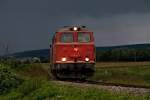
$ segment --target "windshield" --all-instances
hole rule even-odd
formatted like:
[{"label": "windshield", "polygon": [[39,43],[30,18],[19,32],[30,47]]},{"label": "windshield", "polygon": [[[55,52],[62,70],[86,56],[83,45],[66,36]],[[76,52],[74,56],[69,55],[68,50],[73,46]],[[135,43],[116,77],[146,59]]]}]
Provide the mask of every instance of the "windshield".
[{"label": "windshield", "polygon": [[66,33],[62,33],[61,36],[61,42],[68,43],[73,42],[73,34],[68,32],[64,32]]},{"label": "windshield", "polygon": [[88,33],[79,32],[78,35],[78,42],[90,42],[90,34]]}]

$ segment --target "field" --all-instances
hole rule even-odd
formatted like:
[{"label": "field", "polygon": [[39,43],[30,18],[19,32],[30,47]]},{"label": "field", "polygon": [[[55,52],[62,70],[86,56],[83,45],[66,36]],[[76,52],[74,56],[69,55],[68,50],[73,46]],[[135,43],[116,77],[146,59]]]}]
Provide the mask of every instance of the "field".
[{"label": "field", "polygon": [[0,100],[149,100],[150,98],[150,96],[147,95],[143,96],[137,96],[121,93],[114,93],[107,91],[102,90],[90,87],[83,88],[79,87],[65,85],[53,83],[54,82],[49,82],[44,80],[38,79],[31,79],[33,80],[28,80],[21,85],[19,87],[4,95],[2,95],[0,96]]},{"label": "field", "polygon": [[[141,95],[136,95],[121,93],[117,93],[100,89],[98,89],[95,87],[85,87],[75,86],[71,85],[57,84],[52,81],[50,73],[48,73],[49,68],[49,64],[48,63],[42,64],[39,63],[35,64],[31,64],[21,65],[17,68],[13,68],[12,71],[17,74],[20,78],[25,80],[21,84],[5,93],[0,95],[0,100],[150,100],[150,96],[149,94]],[[150,63],[148,62],[131,63],[127,62],[128,63],[97,63],[96,66],[96,72],[94,76],[90,79],[97,80],[102,80],[108,82],[124,83],[129,84],[137,84],[146,85],[150,86]]]},{"label": "field", "polygon": [[130,84],[141,85],[150,86],[150,62],[121,62],[117,63],[97,63],[96,66],[96,70],[95,74],[91,79],[95,80],[99,80],[102,81],[115,83]]}]

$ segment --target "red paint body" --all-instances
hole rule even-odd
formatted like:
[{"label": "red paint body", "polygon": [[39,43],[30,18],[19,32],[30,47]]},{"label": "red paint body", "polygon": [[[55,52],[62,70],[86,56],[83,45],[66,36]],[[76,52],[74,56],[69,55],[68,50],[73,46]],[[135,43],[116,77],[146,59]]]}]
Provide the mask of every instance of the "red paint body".
[{"label": "red paint body", "polygon": [[[89,30],[83,30],[79,31],[62,31],[56,32],[53,38],[52,46],[52,50],[51,55],[52,55],[52,59],[51,59],[53,64],[59,63],[95,63],[95,48],[94,41],[93,32],[87,31]],[[74,39],[72,43],[64,43],[60,42],[61,34],[64,32],[72,32],[73,34]],[[81,32],[86,34],[86,33],[90,34],[90,42],[83,43],[79,43],[77,38],[78,34],[78,32]],[[61,61],[61,60],[64,56],[67,60],[68,61]],[[86,57],[90,58],[89,59],[89,61],[87,62],[85,60]]]}]

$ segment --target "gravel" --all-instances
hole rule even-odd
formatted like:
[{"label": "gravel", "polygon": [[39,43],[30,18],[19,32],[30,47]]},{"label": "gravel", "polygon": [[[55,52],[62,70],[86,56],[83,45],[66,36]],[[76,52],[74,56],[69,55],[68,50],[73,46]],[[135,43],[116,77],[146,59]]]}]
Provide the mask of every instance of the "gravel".
[{"label": "gravel", "polygon": [[52,81],[58,84],[71,85],[71,86],[84,87],[95,87],[99,89],[107,90],[115,93],[123,93],[132,94],[139,95],[150,94],[150,89],[143,88],[139,88],[127,87],[116,86],[112,86],[98,85],[93,84],[81,83],[70,82],[64,81]]}]

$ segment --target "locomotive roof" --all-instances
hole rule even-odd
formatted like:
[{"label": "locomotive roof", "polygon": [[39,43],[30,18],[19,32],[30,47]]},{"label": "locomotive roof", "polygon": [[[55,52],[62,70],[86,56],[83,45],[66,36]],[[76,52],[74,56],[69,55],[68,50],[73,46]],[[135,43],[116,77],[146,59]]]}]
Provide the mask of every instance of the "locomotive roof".
[{"label": "locomotive roof", "polygon": [[[56,31],[59,32],[70,31],[74,31],[70,29],[75,27],[69,26],[65,26],[61,28]],[[89,31],[86,27],[76,26],[74,26],[80,29],[79,31]]]}]

